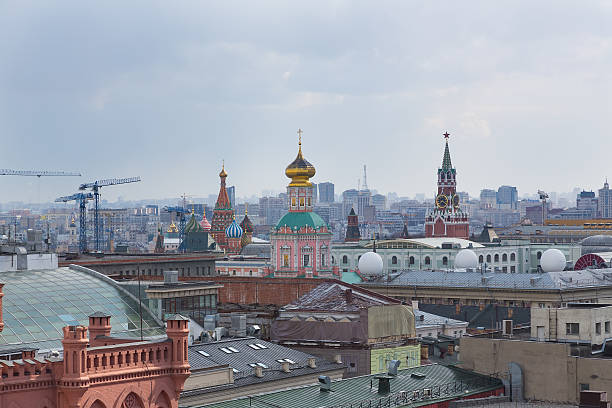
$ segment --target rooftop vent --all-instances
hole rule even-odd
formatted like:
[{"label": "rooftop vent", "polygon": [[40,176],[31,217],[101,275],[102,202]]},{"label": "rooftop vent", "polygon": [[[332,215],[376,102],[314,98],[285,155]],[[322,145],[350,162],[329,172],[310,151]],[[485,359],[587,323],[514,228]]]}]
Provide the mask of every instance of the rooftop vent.
[{"label": "rooftop vent", "polygon": [[412,373],[411,374],[411,378],[422,379],[426,378],[426,374],[419,372],[414,372]]},{"label": "rooftop vent", "polygon": [[375,377],[379,381],[378,386],[378,394],[386,394],[390,393],[390,379],[393,377],[386,375],[380,375]]},{"label": "rooftop vent", "polygon": [[307,363],[309,368],[313,368],[313,369],[317,367],[316,365],[316,361],[314,357],[309,357]]},{"label": "rooftop vent", "polygon": [[419,320],[422,321],[424,321],[424,316],[425,318],[424,314],[420,314],[419,316]]},{"label": "rooftop vent", "polygon": [[539,276],[535,276],[535,277],[530,278],[530,282],[531,286],[535,286],[541,279],[543,277]]},{"label": "rooftop vent", "polygon": [[387,370],[388,375],[393,376],[397,376],[398,369],[401,363],[400,360],[391,360],[388,364],[388,372]]},{"label": "rooftop vent", "polygon": [[331,381],[330,377],[326,376],[319,376],[318,379],[320,386],[320,391],[324,391],[328,392],[331,391]]}]

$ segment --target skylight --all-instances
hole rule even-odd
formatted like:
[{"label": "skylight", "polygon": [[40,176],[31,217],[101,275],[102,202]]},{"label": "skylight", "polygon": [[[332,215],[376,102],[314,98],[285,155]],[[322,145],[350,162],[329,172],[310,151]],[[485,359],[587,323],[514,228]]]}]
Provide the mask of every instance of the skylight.
[{"label": "skylight", "polygon": [[238,353],[239,351],[239,350],[233,347],[228,347],[229,350],[234,353]]},{"label": "skylight", "polygon": [[206,357],[210,357],[210,354],[204,351],[200,350],[198,350],[198,353]]}]

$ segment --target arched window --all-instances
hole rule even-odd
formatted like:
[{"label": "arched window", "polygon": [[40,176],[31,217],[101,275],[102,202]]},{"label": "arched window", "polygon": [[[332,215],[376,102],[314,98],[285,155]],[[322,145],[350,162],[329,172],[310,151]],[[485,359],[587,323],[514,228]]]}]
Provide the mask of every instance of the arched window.
[{"label": "arched window", "polygon": [[393,256],[391,262],[392,260],[392,264],[395,265],[397,264],[397,256]]},{"label": "arched window", "polygon": [[480,255],[479,258],[479,263],[482,264],[484,260],[484,259],[483,255]]},{"label": "arched window", "polygon": [[425,259],[425,263],[426,265],[430,265],[431,264],[431,260],[429,256],[426,256]]},{"label": "arched window", "polygon": [[443,265],[448,265],[448,257],[444,256],[442,260]]},{"label": "arched window", "polygon": [[516,259],[516,255],[515,253],[511,253],[510,256],[510,261],[515,261]]},{"label": "arched window", "polygon": [[409,259],[409,263],[410,265],[414,265],[415,264],[415,260],[414,256],[410,256]]},{"label": "arched window", "polygon": [[489,255],[491,254],[487,255],[486,259],[487,261],[487,263],[491,263],[491,255]]},{"label": "arched window", "polygon": [[335,264],[335,258],[332,254],[331,261],[332,259],[332,264]]},{"label": "arched window", "polygon": [[348,258],[345,254],[342,259],[342,263],[345,264],[349,263],[348,262]]},{"label": "arched window", "polygon": [[542,255],[542,252],[538,251],[537,254],[537,259],[540,260]]},{"label": "arched window", "polygon": [[508,258],[507,254],[503,254],[502,256],[502,260],[503,262],[507,262]]},{"label": "arched window", "polygon": [[499,254],[495,254],[494,257],[494,262],[499,262]]}]

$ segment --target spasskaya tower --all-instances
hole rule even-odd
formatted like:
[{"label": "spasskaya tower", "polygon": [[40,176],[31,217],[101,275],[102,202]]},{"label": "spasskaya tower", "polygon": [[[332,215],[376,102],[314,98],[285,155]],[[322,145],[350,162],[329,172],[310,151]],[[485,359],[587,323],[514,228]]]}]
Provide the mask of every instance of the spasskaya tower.
[{"label": "spasskaya tower", "polygon": [[456,169],[452,167],[448,141],[449,135],[448,132],[444,134],[445,140],[445,148],[442,165],[438,170],[438,188],[434,208],[428,211],[425,220],[425,233],[426,237],[450,237],[468,239],[469,235],[469,223],[468,214],[462,211],[460,207],[460,199],[456,191]]}]

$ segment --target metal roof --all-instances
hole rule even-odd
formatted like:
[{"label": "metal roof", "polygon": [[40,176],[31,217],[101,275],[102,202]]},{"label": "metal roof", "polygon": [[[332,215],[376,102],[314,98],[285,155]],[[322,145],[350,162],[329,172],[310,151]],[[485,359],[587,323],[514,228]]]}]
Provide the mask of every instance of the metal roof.
[{"label": "metal roof", "polygon": [[[463,324],[467,325],[468,322],[458,320],[434,314],[419,310],[413,310],[415,317],[415,324],[416,328],[431,326],[446,325],[456,325]],[[421,316],[424,318],[421,320]]]},{"label": "metal roof", "polygon": [[390,378],[390,394],[377,394],[378,382],[377,375],[369,375],[334,381],[331,384],[331,392],[321,391],[319,385],[313,385],[280,391],[200,406],[210,408],[267,408],[271,407],[282,408],[329,408],[388,407],[416,407],[459,398],[497,389],[503,386],[500,380],[453,367],[434,364],[397,371],[398,375]]},{"label": "metal roof", "polygon": [[364,282],[359,285],[368,286],[409,286],[462,288],[466,287],[535,290],[564,290],[576,288],[612,286],[612,269],[586,269],[578,271],[572,271],[552,272],[536,274],[519,274],[466,272],[432,271],[405,271],[390,275],[391,280],[387,283],[387,276],[381,277],[374,281]]},{"label": "metal roof", "polygon": [[[345,366],[273,343],[251,337],[247,337],[193,345],[188,348],[188,358],[192,372],[202,369],[226,365],[234,369],[234,383],[220,386],[193,390],[183,392],[182,395],[194,395],[217,391],[224,388],[234,388],[254,383],[271,381],[286,378],[315,373],[322,373],[333,370],[343,370]],[[263,377],[255,377],[252,364],[259,364],[263,372]],[[282,363],[278,360],[287,361],[290,365],[290,372],[286,373],[281,370]],[[307,364],[309,358],[315,358],[316,368],[310,368]]]}]

